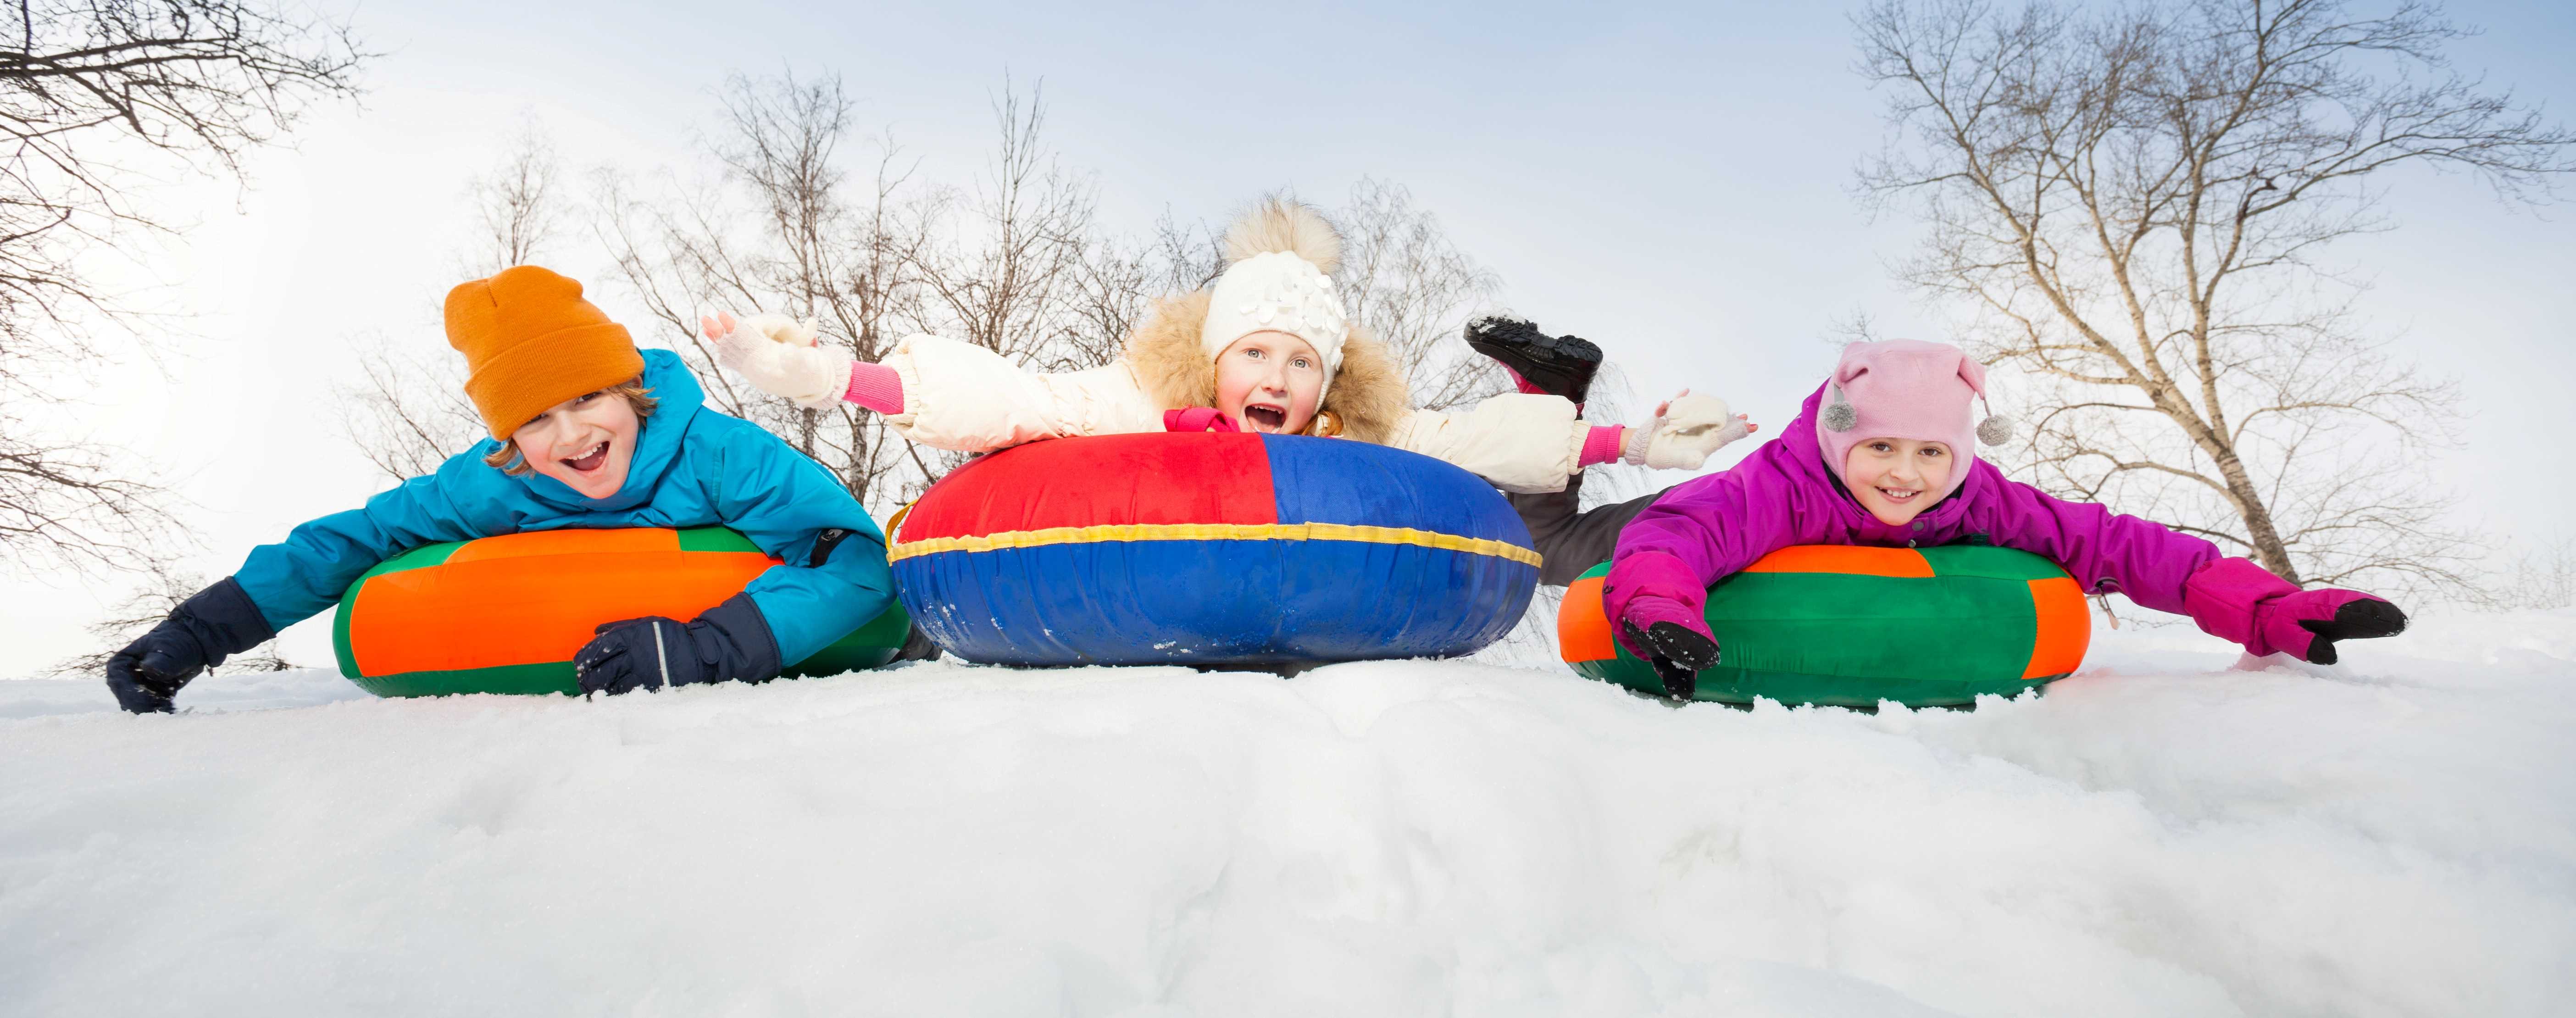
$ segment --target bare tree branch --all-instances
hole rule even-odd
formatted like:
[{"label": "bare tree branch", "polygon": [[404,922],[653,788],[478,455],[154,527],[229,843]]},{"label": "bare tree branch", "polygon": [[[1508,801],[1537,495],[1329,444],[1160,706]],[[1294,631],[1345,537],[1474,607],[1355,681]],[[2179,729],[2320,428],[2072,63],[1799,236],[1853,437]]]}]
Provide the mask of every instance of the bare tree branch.
[{"label": "bare tree branch", "polygon": [[2163,2],[2087,13],[2045,2],[2006,8],[1979,0],[1881,0],[1854,17],[1863,73],[1887,95],[1890,148],[1860,172],[1860,191],[1873,205],[1907,209],[1932,228],[1900,276],[1927,295],[1969,309],[1971,346],[2028,383],[2036,434],[2014,469],[2051,491],[2110,503],[2240,547],[2289,579],[2464,587],[2472,543],[2444,523],[2447,500],[2421,472],[2388,467],[2456,436],[2455,387],[2387,357],[2387,342],[2357,325],[2357,287],[2319,259],[2341,238],[2386,229],[2369,175],[2409,163],[2476,174],[2509,200],[2543,201],[2570,170],[2576,135],[2450,71],[2441,50],[2461,34],[2430,7],[2407,2],[2378,17],[2350,13],[2340,0]]},{"label": "bare tree branch", "polygon": [[[103,672],[111,656],[169,617],[181,603],[210,584],[204,576],[180,569],[169,558],[149,559],[143,567],[151,582],[115,608],[108,617],[86,627],[100,649],[56,663],[54,673],[68,677],[95,677]],[[242,653],[229,656],[222,665],[208,669],[208,674],[279,671],[297,667],[283,659],[274,640]]]},{"label": "bare tree branch", "polygon": [[283,134],[312,100],[351,98],[362,54],[345,27],[235,0],[58,0],[10,4],[0,16],[0,248],[0,564],[73,558],[108,567],[140,568],[154,561],[158,546],[182,534],[162,486],[139,478],[131,459],[87,439],[74,380],[113,360],[119,347],[150,348],[150,333],[128,294],[110,291],[92,273],[96,257],[131,249],[137,235],[174,235],[180,223],[144,201],[163,170],[207,167],[237,178],[240,155]]},{"label": "bare tree branch", "polygon": [[1454,246],[1431,213],[1418,207],[1403,186],[1364,177],[1354,185],[1346,204],[1335,211],[1346,240],[1340,290],[1350,302],[1350,316],[1386,346],[1405,369],[1415,404],[1429,409],[1447,409],[1513,390],[1500,366],[1466,347],[1461,336],[1465,323],[1492,303],[1500,280]]}]

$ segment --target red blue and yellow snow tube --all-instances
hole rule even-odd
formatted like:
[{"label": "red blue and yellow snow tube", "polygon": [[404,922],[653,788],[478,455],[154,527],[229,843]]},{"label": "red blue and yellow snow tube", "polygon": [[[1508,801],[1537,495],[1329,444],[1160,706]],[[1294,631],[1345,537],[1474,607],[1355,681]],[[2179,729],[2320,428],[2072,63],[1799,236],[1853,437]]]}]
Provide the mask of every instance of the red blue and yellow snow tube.
[{"label": "red blue and yellow snow tube", "polygon": [[1051,440],[1020,446],[968,463],[929,489],[899,521],[890,553],[901,597],[918,625],[944,649],[970,661],[1022,665],[1136,664],[1269,665],[1468,654],[1511,631],[1533,595],[1540,560],[1519,517],[1489,484],[1447,463],[1401,450],[1351,440],[1254,434],[1160,433]]}]

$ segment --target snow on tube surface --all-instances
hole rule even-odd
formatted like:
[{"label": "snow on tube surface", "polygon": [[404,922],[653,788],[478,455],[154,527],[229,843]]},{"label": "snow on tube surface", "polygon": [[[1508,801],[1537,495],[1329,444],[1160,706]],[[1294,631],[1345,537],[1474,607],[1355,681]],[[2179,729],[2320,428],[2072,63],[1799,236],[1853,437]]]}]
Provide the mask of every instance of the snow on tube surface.
[{"label": "snow on tube surface", "polygon": [[[1884,699],[1912,707],[1967,705],[1980,695],[2011,696],[2074,672],[2080,665],[2090,639],[2090,616],[2078,583],[2053,562],[2028,552],[1984,545],[1954,545],[1919,549],[1846,546],[1795,546],[1778,550],[1710,587],[1705,616],[1721,647],[1721,664],[1698,673],[1696,699],[1741,704],[1759,697],[1791,704],[1871,706]],[[1579,674],[1659,695],[1664,687],[1650,666],[1616,646],[1601,600],[1605,562],[1569,586],[1558,621],[1562,658]]]},{"label": "snow on tube surface", "polygon": [[1540,560],[1519,517],[1489,484],[1452,465],[1418,454],[1353,440],[1240,433],[1152,433],[1045,440],[971,461],[936,484],[900,517],[890,552],[904,604],[926,633],[947,651],[971,661],[1020,665],[1128,664],[1267,665],[1468,654],[1507,634],[1527,608]]},{"label": "snow on tube surface", "polygon": [[[425,546],[381,562],[348,588],[335,615],[334,642],[341,673],[378,696],[399,697],[479,693],[542,694],[579,692],[571,659],[603,623],[652,615],[688,620],[739,592],[760,573],[777,563],[735,530],[714,528],[573,529],[520,533]],[[892,660],[911,627],[900,606],[891,606],[879,617],[785,671],[789,675],[828,675],[880,666]]]}]

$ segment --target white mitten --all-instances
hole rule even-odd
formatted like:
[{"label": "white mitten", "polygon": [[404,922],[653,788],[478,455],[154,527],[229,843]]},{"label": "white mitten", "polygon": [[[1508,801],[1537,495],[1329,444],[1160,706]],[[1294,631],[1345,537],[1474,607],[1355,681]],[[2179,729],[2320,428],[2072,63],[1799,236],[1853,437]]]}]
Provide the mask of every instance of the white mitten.
[{"label": "white mitten", "polygon": [[748,331],[764,336],[774,342],[807,347],[816,346],[821,335],[811,323],[800,322],[786,315],[771,313],[757,313],[742,319],[737,326],[737,331]]},{"label": "white mitten", "polygon": [[1750,433],[1748,422],[1732,413],[1726,402],[1713,396],[1691,395],[1686,390],[1664,405],[1652,420],[1627,438],[1623,462],[1659,469],[1699,469],[1717,449]]},{"label": "white mitten", "polygon": [[819,335],[812,327],[782,315],[760,314],[743,319],[730,331],[716,338],[717,359],[723,366],[738,373],[757,388],[809,408],[822,409],[839,403],[848,391],[853,361],[849,355],[817,346]]}]

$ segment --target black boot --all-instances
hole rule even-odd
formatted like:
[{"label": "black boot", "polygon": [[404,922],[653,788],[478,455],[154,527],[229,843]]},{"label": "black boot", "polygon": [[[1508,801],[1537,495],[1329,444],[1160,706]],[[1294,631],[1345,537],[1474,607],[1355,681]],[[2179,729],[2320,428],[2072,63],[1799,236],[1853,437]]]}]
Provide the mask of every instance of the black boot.
[{"label": "black boot", "polygon": [[905,640],[895,657],[894,661],[927,660],[940,660],[944,655],[941,649],[916,622],[909,630]]},{"label": "black boot", "polygon": [[1472,348],[1506,366],[1531,385],[1579,404],[1586,402],[1589,387],[1603,360],[1599,346],[1575,336],[1549,337],[1527,320],[1502,316],[1483,316],[1468,322],[1463,336]]}]

